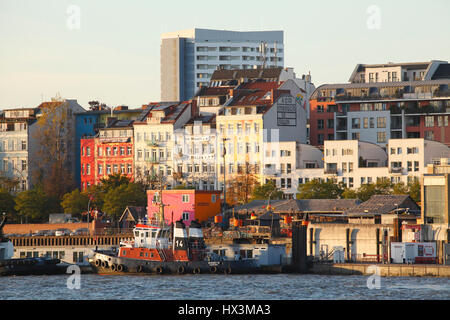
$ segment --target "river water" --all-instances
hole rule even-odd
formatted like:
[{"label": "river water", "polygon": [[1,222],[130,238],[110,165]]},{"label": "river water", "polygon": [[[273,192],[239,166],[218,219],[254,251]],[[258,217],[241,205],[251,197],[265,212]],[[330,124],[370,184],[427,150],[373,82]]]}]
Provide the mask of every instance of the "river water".
[{"label": "river water", "polygon": [[368,289],[368,283],[369,277],[361,276],[298,275],[292,274],[262,275],[201,275],[161,276],[154,275],[140,276],[104,276],[92,274],[80,275],[78,283],[70,274],[53,276],[28,276],[0,277],[0,300],[125,300],[284,300],[410,300],[431,300],[436,299],[443,300],[450,300],[450,278],[417,278],[401,277],[381,278],[379,289]]}]

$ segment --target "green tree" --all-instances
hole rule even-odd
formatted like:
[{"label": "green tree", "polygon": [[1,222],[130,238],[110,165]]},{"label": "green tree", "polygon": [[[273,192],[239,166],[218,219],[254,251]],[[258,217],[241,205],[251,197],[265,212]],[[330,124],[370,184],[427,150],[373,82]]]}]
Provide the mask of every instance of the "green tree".
[{"label": "green tree", "polygon": [[88,210],[87,209],[89,201],[89,197],[86,193],[82,193],[78,190],[80,189],[75,189],[75,190],[71,192],[64,195],[63,197],[63,201],[61,202],[61,206],[64,210],[64,213],[67,213],[79,215],[83,212]]},{"label": "green tree", "polygon": [[118,188],[111,189],[107,192],[104,198],[103,211],[112,218],[117,221],[120,216],[123,212],[127,206],[145,206],[147,203],[147,197],[145,188],[143,188],[141,184],[131,183],[127,185],[124,184],[117,187]]},{"label": "green tree", "polygon": [[330,180],[331,181],[322,182],[317,179],[314,179],[305,184],[301,185],[298,189],[300,193],[296,195],[298,199],[337,199],[341,198],[346,188],[343,183],[336,183]]},{"label": "green tree", "polygon": [[[389,181],[384,179],[380,181],[378,181],[375,183],[365,184],[361,185],[361,187],[357,189],[357,193],[358,197],[357,198],[364,202],[370,199],[371,196],[376,195],[388,195],[393,194],[394,190],[394,185]],[[401,192],[399,191],[403,189],[400,183],[396,188],[397,192]]]},{"label": "green tree", "polygon": [[251,199],[254,200],[266,200],[270,197],[271,200],[275,200],[282,199],[283,195],[283,192],[277,188],[274,181],[270,180],[268,183],[261,185],[256,185],[253,191]]},{"label": "green tree", "polygon": [[41,188],[35,188],[37,189],[27,190],[19,193],[15,199],[15,205],[14,209],[19,213],[19,216],[24,218],[30,222],[42,222],[46,220],[51,209],[49,209],[49,197],[45,194]]},{"label": "green tree", "polygon": [[4,189],[0,189],[0,214],[5,213],[6,213],[7,217],[8,217],[9,221],[16,222],[20,221],[17,217],[14,207],[15,205],[14,196],[8,191]]},{"label": "green tree", "polygon": [[421,202],[421,185],[419,181],[415,180],[415,181],[408,183],[407,187],[409,196],[416,202]]},{"label": "green tree", "polygon": [[131,179],[127,176],[120,173],[116,173],[118,174],[114,174],[110,175],[106,178],[101,179],[100,182],[101,189],[108,191],[116,188],[122,185],[128,185],[131,181]]}]

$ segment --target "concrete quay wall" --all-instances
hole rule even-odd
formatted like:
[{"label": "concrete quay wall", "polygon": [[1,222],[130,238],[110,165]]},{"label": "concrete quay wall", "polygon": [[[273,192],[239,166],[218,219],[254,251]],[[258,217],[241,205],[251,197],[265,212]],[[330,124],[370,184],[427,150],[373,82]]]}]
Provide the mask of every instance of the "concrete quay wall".
[{"label": "concrete quay wall", "polygon": [[417,265],[375,264],[361,264],[347,263],[337,264],[329,263],[314,263],[308,273],[326,275],[361,275],[370,276],[376,274],[372,266],[376,266],[379,268],[380,276],[385,277],[450,277],[450,266],[434,265]]}]

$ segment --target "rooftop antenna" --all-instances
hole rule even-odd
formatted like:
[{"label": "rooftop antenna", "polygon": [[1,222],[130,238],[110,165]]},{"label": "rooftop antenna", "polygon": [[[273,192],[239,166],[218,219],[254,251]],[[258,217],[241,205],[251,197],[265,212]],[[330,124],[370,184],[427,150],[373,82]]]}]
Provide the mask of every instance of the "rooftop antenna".
[{"label": "rooftop antenna", "polygon": [[263,62],[262,67],[262,69],[265,69],[266,65],[266,59],[267,43],[265,42],[261,42],[260,47],[260,57]]},{"label": "rooftop antenna", "polygon": [[274,42],[274,55],[275,63],[275,67],[278,67],[277,51],[277,42]]}]

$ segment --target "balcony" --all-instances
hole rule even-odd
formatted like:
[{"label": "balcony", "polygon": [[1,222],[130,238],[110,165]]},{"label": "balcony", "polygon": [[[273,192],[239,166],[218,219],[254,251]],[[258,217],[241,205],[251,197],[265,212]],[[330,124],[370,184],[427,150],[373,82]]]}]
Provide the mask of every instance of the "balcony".
[{"label": "balcony", "polygon": [[325,169],[324,173],[328,175],[337,175],[338,171],[337,168],[328,168],[326,169]]},{"label": "balcony", "polygon": [[151,157],[149,158],[147,158],[146,161],[147,162],[151,164],[159,164],[162,159]]},{"label": "balcony", "polygon": [[172,177],[174,178],[172,179],[178,180],[183,179],[183,173],[181,172],[173,172]]},{"label": "balcony", "polygon": [[277,176],[279,175],[279,171],[278,171],[274,168],[266,168],[263,170],[263,174],[267,176]]},{"label": "balcony", "polygon": [[399,174],[401,175],[403,171],[403,168],[401,167],[391,167],[389,170],[390,173],[393,174]]},{"label": "balcony", "polygon": [[147,145],[151,147],[159,147],[160,143],[159,145],[159,142],[155,141],[147,141]]}]

